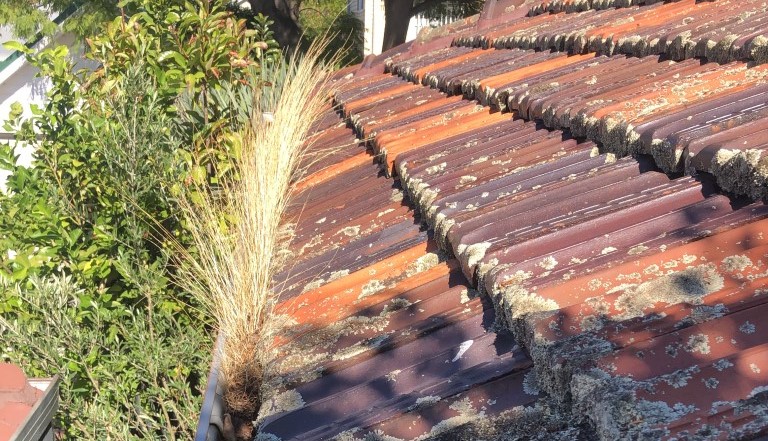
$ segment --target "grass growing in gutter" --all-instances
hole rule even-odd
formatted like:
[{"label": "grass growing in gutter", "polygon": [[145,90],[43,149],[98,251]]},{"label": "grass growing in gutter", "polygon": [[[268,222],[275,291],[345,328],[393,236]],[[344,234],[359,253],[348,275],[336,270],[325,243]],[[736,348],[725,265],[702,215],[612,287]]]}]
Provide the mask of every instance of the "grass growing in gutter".
[{"label": "grass growing in gutter", "polygon": [[224,336],[221,373],[225,388],[225,399],[229,412],[249,422],[253,419],[260,405],[260,387],[270,355],[271,313],[279,295],[272,282],[273,276],[282,266],[281,252],[289,239],[281,222],[289,201],[291,184],[300,172],[300,165],[311,147],[307,141],[310,128],[322,112],[328,93],[329,66],[320,62],[322,45],[315,45],[305,54],[267,68],[260,78],[269,78],[254,98],[254,109],[249,123],[233,142],[238,152],[232,179],[225,180],[214,188],[200,189],[182,205],[196,253],[194,260],[188,253],[180,266],[179,275],[182,286],[196,297],[216,319],[219,332]]}]

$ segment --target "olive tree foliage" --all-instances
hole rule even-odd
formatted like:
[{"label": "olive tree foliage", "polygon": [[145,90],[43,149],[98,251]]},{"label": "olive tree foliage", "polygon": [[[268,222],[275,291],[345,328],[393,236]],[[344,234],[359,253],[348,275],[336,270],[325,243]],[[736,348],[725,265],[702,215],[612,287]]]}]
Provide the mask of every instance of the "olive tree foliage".
[{"label": "olive tree foliage", "polygon": [[59,12],[67,13],[70,17],[64,24],[64,30],[74,32],[81,36],[91,35],[106,22],[120,14],[119,2],[114,0],[0,0],[0,25],[8,26],[16,38],[28,40],[38,35],[49,36],[57,30],[58,26],[52,19]]}]

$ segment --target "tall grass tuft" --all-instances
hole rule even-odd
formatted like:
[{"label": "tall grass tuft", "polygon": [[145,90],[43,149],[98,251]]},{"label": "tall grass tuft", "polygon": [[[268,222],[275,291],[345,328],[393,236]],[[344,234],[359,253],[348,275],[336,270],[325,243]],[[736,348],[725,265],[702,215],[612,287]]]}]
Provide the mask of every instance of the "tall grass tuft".
[{"label": "tall grass tuft", "polygon": [[291,184],[300,172],[300,164],[309,150],[308,135],[311,126],[322,113],[329,91],[330,64],[321,64],[322,45],[315,45],[304,54],[262,69],[261,78],[255,78],[262,86],[254,99],[252,116],[235,142],[239,147],[233,178],[219,182],[215,188],[198,189],[182,205],[193,240],[195,259],[188,252],[179,268],[180,283],[200,301],[217,320],[218,330],[224,337],[221,358],[221,375],[225,385],[225,400],[230,413],[253,420],[260,404],[259,390],[270,352],[270,336],[275,325],[270,317],[280,292],[273,284],[273,276],[281,265],[280,251],[284,250],[287,239],[281,221],[289,201]]}]

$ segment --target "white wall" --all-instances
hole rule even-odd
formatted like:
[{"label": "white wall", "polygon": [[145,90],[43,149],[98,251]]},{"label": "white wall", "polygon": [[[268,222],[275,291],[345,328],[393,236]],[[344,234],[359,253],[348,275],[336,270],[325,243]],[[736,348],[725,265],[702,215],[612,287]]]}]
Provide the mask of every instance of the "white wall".
[{"label": "white wall", "polygon": [[[20,57],[0,72],[0,134],[4,137],[9,136],[2,127],[10,113],[12,104],[18,102],[23,106],[25,118],[31,116],[29,108],[32,103],[42,107],[46,104],[46,95],[52,85],[48,79],[35,77],[40,70],[29,64],[24,57]],[[60,45],[67,45],[70,49],[71,55],[77,61],[78,65],[84,67],[89,65],[82,57],[82,51],[74,36],[70,34],[59,33],[50,38],[41,41],[33,47],[38,50],[49,46]],[[17,148],[17,152],[20,156],[18,161],[22,166],[31,164],[33,150],[30,146],[26,148]],[[0,41],[4,42],[12,39],[10,32],[6,29],[0,29]],[[0,190],[5,192],[5,183],[8,173],[0,170]],[[0,60],[4,60],[14,53],[2,47],[0,51]]]},{"label": "white wall", "polygon": [[[354,14],[363,22],[364,28],[364,55],[375,54],[380,54],[382,51],[385,21],[384,0],[348,0],[347,5],[348,11]],[[406,37],[406,41],[410,41],[415,39],[421,29],[431,26],[430,20],[422,16],[411,17]],[[437,26],[449,23],[457,19],[451,18],[445,18],[436,22]]]}]

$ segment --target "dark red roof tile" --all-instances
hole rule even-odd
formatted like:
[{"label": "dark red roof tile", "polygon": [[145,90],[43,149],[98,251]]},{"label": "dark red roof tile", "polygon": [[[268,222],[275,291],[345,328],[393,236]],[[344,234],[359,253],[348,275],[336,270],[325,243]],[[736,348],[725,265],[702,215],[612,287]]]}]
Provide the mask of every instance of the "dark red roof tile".
[{"label": "dark red roof tile", "polygon": [[665,55],[676,60],[697,57],[705,57],[712,61],[725,63],[737,60],[750,60],[762,63],[767,59],[765,21],[768,17],[761,1],[738,1],[699,2],[692,0],[682,0],[678,2],[655,3],[651,5],[612,9],[596,8],[581,8],[584,12],[543,14],[527,19],[520,19],[485,30],[478,34],[469,33],[455,39],[454,44],[462,46],[547,50],[575,53],[595,52],[607,56],[619,53],[632,56]]},{"label": "dark red roof tile", "polygon": [[758,1],[617,2],[610,0],[505,1],[488,3],[481,17],[458,24],[453,47],[445,47],[449,30],[440,30],[416,44],[393,51],[389,60],[369,59],[364,68],[339,74],[335,104],[357,134],[334,120],[331,109],[317,125],[312,149],[336,148],[338,152],[308,164],[287,217],[293,228],[292,262],[275,280],[287,289],[275,312],[289,324],[275,338],[276,360],[259,426],[266,439],[388,439],[577,439],[612,438],[744,439],[768,432],[765,412],[768,360],[760,319],[768,303],[766,205],[732,195],[760,198],[768,194],[764,159],[766,126],[764,24],[767,15]]}]

